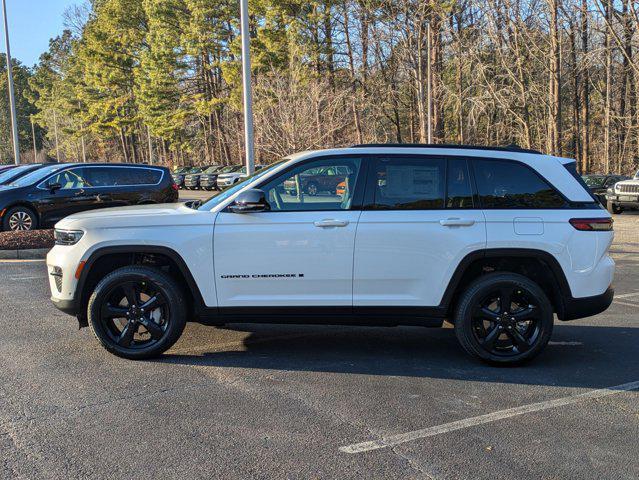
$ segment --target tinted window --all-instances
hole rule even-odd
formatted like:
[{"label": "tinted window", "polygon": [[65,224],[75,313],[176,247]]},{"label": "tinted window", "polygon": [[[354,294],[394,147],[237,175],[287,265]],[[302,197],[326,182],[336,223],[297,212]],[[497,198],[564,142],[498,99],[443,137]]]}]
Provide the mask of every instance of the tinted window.
[{"label": "tinted window", "polygon": [[20,166],[9,169],[0,173],[0,183],[10,180],[16,176],[22,174],[26,171],[28,172],[33,167],[30,165],[23,165],[25,166]]},{"label": "tinted window", "polygon": [[159,183],[162,175],[161,171],[153,169],[134,167],[86,167],[86,179],[89,184],[94,187],[119,186],[154,185]]},{"label": "tinted window", "polygon": [[463,159],[448,159],[447,182],[447,196],[446,207],[457,209],[473,208],[473,194],[467,161]]},{"label": "tinted window", "polygon": [[361,159],[345,158],[338,159],[326,159],[305,163],[284,174],[279,176],[262,187],[265,193],[273,211],[336,210],[347,210],[351,207],[355,188],[361,165]]},{"label": "tinted window", "polygon": [[582,178],[588,187],[593,187],[595,188],[603,186],[604,182],[607,178],[603,176],[583,176]]},{"label": "tinted window", "polygon": [[414,157],[396,157],[388,159],[375,159],[372,173],[375,191],[373,209],[400,209],[417,210],[444,209],[445,160],[440,158]]},{"label": "tinted window", "polygon": [[476,182],[483,208],[504,209],[522,209],[559,208],[565,205],[565,201],[552,187],[533,171],[525,165],[510,161],[492,160],[473,160]]},{"label": "tinted window", "polygon": [[49,178],[46,183],[50,185],[53,184],[58,184],[61,186],[60,190],[66,190],[77,189],[91,186],[84,178],[84,168],[73,168],[75,169],[65,170],[54,175]]}]

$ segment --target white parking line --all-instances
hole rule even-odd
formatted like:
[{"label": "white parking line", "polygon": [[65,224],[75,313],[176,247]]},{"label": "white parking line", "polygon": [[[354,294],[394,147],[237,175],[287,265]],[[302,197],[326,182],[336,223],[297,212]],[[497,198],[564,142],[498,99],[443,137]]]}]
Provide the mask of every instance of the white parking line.
[{"label": "white parking line", "polygon": [[622,298],[628,298],[632,297],[639,296],[639,292],[635,292],[633,293],[629,293],[625,294],[617,295],[614,296],[615,299]]},{"label": "white parking line", "polygon": [[616,301],[615,299],[614,304],[618,304],[626,306],[639,307],[639,303],[635,303],[618,301]]},{"label": "white parking line", "polygon": [[43,263],[47,260],[43,259],[0,259],[0,264],[5,263],[34,263],[43,262]]},{"label": "white parking line", "polygon": [[384,437],[380,440],[374,440],[345,446],[338,448],[341,452],[350,454],[361,453],[385,448],[419,439],[431,437],[442,434],[521,415],[578,403],[588,400],[614,395],[624,392],[639,389],[639,381],[637,381],[601,389],[593,390],[580,394],[542,402],[525,405],[465,419],[401,434]]}]

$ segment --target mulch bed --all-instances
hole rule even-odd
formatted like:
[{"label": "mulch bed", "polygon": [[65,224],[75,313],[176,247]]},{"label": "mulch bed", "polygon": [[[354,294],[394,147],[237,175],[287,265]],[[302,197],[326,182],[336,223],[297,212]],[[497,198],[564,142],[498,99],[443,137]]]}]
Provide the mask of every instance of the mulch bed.
[{"label": "mulch bed", "polygon": [[36,231],[13,232],[0,232],[0,250],[13,250],[36,249],[52,248],[54,245],[54,241],[53,230],[34,230]]}]

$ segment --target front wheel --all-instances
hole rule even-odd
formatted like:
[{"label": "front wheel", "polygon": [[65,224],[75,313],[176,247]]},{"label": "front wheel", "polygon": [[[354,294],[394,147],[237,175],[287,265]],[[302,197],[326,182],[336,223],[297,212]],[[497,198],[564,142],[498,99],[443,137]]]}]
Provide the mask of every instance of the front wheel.
[{"label": "front wheel", "polygon": [[90,329],[105,349],[118,356],[130,359],[144,359],[157,356],[169,349],[179,338],[185,327],[187,310],[183,293],[175,280],[166,274],[153,268],[138,266],[130,266],[117,269],[99,282],[89,300],[87,309]]},{"label": "front wheel", "polygon": [[469,354],[489,363],[500,365],[510,365],[523,363],[538,355],[546,346],[551,336],[553,328],[553,308],[544,291],[534,282],[528,278],[517,274],[505,273],[492,273],[481,277],[474,281],[461,296],[455,314],[455,333],[461,345]]},{"label": "front wheel", "polygon": [[18,206],[10,209],[5,214],[3,222],[3,229],[6,231],[28,231],[36,229],[38,225],[38,216],[30,209],[23,206]]},{"label": "front wheel", "polygon": [[623,208],[617,205],[610,201],[607,201],[607,209],[610,213],[617,214],[621,214],[623,210]]}]

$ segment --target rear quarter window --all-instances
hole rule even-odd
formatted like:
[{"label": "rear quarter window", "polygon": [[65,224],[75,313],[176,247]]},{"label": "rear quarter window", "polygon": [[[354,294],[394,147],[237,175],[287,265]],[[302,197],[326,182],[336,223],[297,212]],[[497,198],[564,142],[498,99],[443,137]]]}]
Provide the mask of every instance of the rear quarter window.
[{"label": "rear quarter window", "polygon": [[554,188],[539,175],[527,166],[513,161],[495,160],[476,160],[472,162],[474,167],[477,187],[482,207],[489,209],[554,209],[566,206],[566,201]]}]

